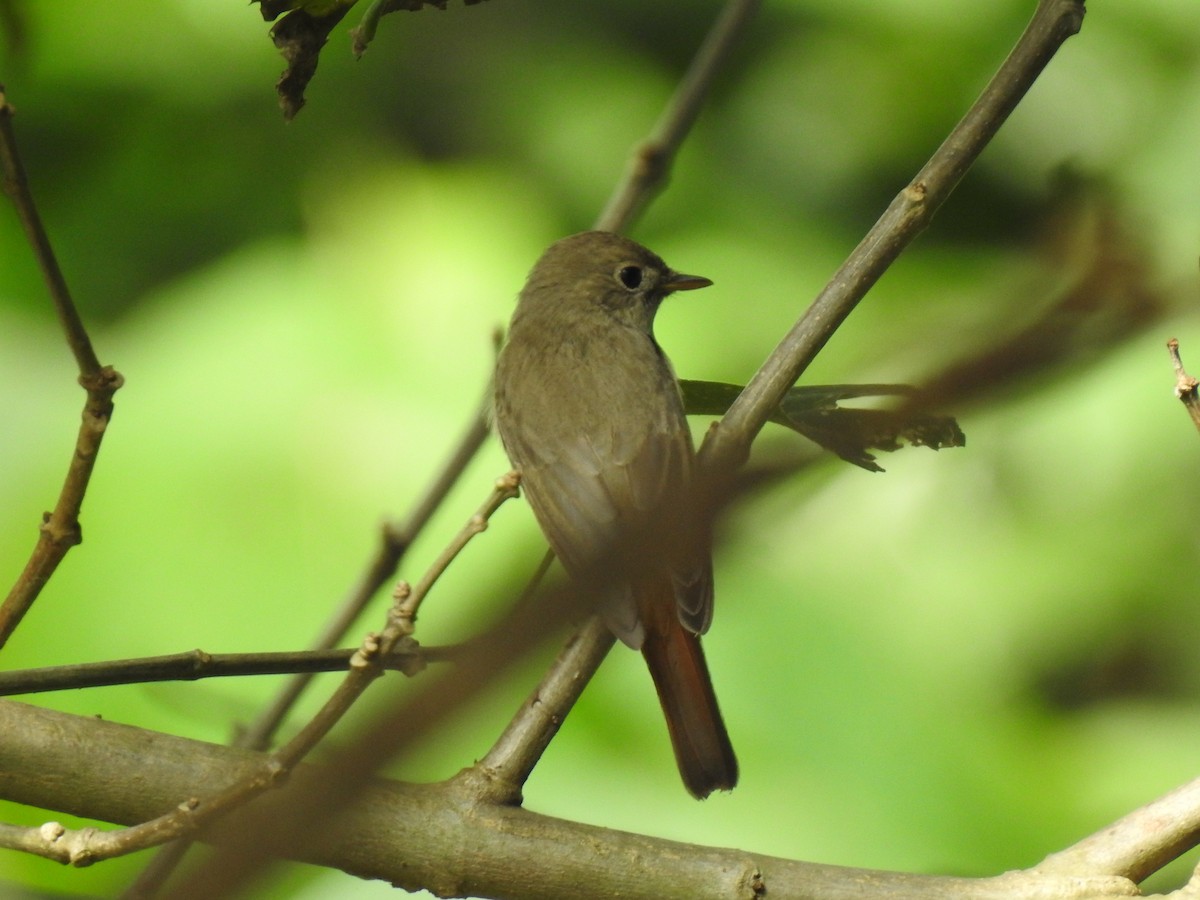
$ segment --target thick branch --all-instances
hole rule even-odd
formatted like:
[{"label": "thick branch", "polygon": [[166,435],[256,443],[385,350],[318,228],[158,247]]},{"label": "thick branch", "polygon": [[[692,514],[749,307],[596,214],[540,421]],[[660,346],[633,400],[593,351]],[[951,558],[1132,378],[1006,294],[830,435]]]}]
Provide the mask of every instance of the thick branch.
[{"label": "thick branch", "polygon": [[[384,879],[407,889],[426,887],[441,895],[510,898],[699,898],[810,897],[825,900],[943,900],[1004,900],[1131,896],[1136,889],[1125,879],[1011,875],[979,880],[849,869],[685,844],[550,818],[515,807],[465,801],[453,782],[423,787],[376,779],[351,807],[304,830],[302,840],[289,839],[270,848],[276,855],[337,868],[364,878]],[[131,823],[151,819],[206,784],[224,782],[261,763],[257,754],[0,700],[0,730],[10,737],[0,748],[0,797],[104,821]],[[313,766],[300,766],[287,789],[260,798],[252,811],[270,821],[286,822],[287,793],[339,778],[341,774]],[[217,844],[237,839],[239,813],[202,836]],[[277,832],[267,827],[255,832],[259,842],[273,842]]]}]

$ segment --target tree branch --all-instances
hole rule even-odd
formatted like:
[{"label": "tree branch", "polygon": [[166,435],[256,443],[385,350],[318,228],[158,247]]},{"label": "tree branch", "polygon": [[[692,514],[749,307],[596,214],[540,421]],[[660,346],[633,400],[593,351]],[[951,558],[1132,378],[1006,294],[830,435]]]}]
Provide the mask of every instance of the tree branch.
[{"label": "tree branch", "polygon": [[1184,369],[1179,350],[1179,341],[1173,338],[1168,341],[1168,349],[1176,375],[1176,382],[1175,393],[1184,405],[1195,426],[1200,430],[1200,394],[1198,390],[1200,383]]},{"label": "tree branch", "polygon": [[[484,443],[489,432],[486,416],[490,403],[490,379],[485,395],[456,445],[429,487],[402,523],[388,523],[383,526],[378,549],[358,582],[313,642],[312,649],[316,651],[330,650],[344,640],[353,624],[382,586],[394,577],[404,556]],[[239,741],[239,746],[251,749],[262,749],[269,745],[271,738],[311,681],[312,673],[300,673],[286,683],[269,707],[264,710],[246,730]]]},{"label": "tree branch", "polygon": [[[324,654],[340,643],[379,589],[394,576],[405,554],[483,444],[488,434],[486,411],[490,407],[490,379],[484,397],[459,441],[425,493],[402,523],[386,523],[382,529],[380,544],[362,576],[312,644],[315,654]],[[293,668],[288,670],[296,674],[285,683],[273,700],[238,737],[236,746],[248,749],[264,749],[269,746],[274,735],[310,683],[317,668],[306,672]],[[190,844],[185,840],[179,840],[161,848],[123,895],[128,899],[153,897],[182,860]],[[427,647],[421,651],[422,660],[432,660],[435,655]],[[382,660],[385,666],[391,665],[389,657]],[[493,343],[499,347],[498,333]]]},{"label": "tree branch", "polygon": [[699,452],[702,469],[715,478],[726,479],[747,459],[751,443],[790,388],[861,299],[930,220],[1062,44],[1081,27],[1084,11],[1083,0],[1039,0],[1035,14],[1014,48],[983,93],[909,185],[903,189],[760,368],[725,416],[711,427]]},{"label": "tree branch", "polygon": [[[386,880],[408,890],[426,887],[440,895],[548,900],[605,898],[818,897],[822,900],[1069,900],[1136,895],[1136,886],[1123,878],[1033,871],[979,879],[917,875],[821,865],[732,850],[690,845],[542,816],[517,807],[479,803],[457,791],[454,782],[422,787],[374,778],[348,809],[321,815],[320,828],[307,819],[299,838],[290,828],[276,829],[292,820],[289,796],[345,780],[345,770],[304,765],[295,771],[287,789],[271,793],[201,836],[205,841],[235,848],[246,840],[245,825],[257,820],[254,841],[273,854],[342,870],[360,877]],[[137,822],[153,817],[190,792],[196,783],[220,783],[261,764],[257,754],[0,700],[0,728],[9,738],[0,748],[0,794],[23,803],[108,821]],[[43,855],[66,860],[55,849],[57,828],[50,823],[20,835],[29,844],[43,834]],[[11,846],[16,834],[0,829],[0,844]]]},{"label": "tree branch", "polygon": [[[412,612],[401,612],[409,589],[401,583],[396,604],[389,613],[385,627],[377,634],[369,634],[351,659],[345,677],[315,715],[287,743],[244,772],[220,782],[193,782],[204,786],[206,793],[199,797],[190,791],[171,810],[125,829],[108,832],[90,830],[69,834],[58,828],[31,830],[9,829],[5,833],[11,845],[43,854],[61,852],[63,861],[82,866],[101,859],[127,854],[196,833],[272,788],[278,787],[345,715],[375,679],[384,674],[383,662],[412,634]],[[420,583],[420,593],[427,593],[453,556],[475,535],[482,531],[489,516],[506,500],[516,495],[515,480],[507,477],[498,480],[487,501],[460,532]],[[210,790],[209,783],[221,786]]]},{"label": "tree branch", "polygon": [[[301,674],[308,675],[346,670],[356,650],[350,647],[322,650],[216,654],[198,649],[152,657],[14,670],[0,671],[0,697],[125,684],[140,684],[169,681],[193,681],[207,678]],[[420,647],[414,642],[402,642],[392,654],[380,660],[384,668],[415,675],[427,662],[453,660],[455,650],[448,647]],[[264,749],[253,744],[238,742],[249,749]]]},{"label": "tree branch", "polygon": [[15,207],[34,254],[80,373],[79,382],[87,392],[81,423],[68,472],[53,510],[43,515],[38,540],[28,562],[0,608],[0,649],[4,646],[70,548],[82,542],[79,514],[105,431],[113,414],[113,396],[123,383],[123,377],[111,367],[100,364],[73,301],[37,209],[17,145],[12,119],[15,111],[0,84],[0,178]]},{"label": "tree branch", "polygon": [[8,101],[2,85],[0,85],[0,176],[3,180],[3,186],[13,203],[41,271],[70,348],[74,355],[82,378],[98,376],[102,368],[74,302],[33,198],[27,175],[18,149],[12,122],[16,110]]},{"label": "tree branch", "polygon": [[1200,779],[1196,779],[1131,813],[1109,826],[1060,852],[1053,854],[1036,867],[1036,871],[1048,874],[1083,872],[1121,876],[1137,883],[1200,843]]},{"label": "tree branch", "polygon": [[634,221],[657,192],[665,186],[676,154],[693,125],[718,73],[760,5],[760,0],[729,0],[696,53],[688,69],[649,136],[635,149],[624,175],[594,226],[598,230],[622,232]]},{"label": "tree branch", "polygon": [[615,636],[598,616],[592,616],[584,626],[570,638],[554,663],[490,750],[474,769],[482,785],[480,792],[493,801],[516,805],[522,802],[522,788],[571,709],[615,642]]}]

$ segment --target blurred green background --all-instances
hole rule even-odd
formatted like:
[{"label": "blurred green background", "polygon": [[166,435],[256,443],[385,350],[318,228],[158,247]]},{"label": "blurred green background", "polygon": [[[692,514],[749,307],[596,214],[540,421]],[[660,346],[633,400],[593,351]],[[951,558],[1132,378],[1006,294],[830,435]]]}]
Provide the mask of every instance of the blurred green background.
[{"label": "blurred green background", "polygon": [[[636,654],[615,650],[535,773],[525,793],[533,810],[696,842],[844,865],[974,875],[1027,866],[1194,776],[1200,736],[1195,462],[1200,444],[1176,399],[1164,341],[1176,335],[1199,370],[1197,148],[1200,144],[1200,10],[1193,0],[1098,3],[937,219],[831,341],[805,382],[919,382],[1033,321],[1103,252],[1088,225],[1104,218],[1126,234],[1149,301],[1118,289],[1145,324],[1041,377],[1000,384],[952,409],[969,437],[966,449],[891,454],[878,475],[825,459],[757,495],[729,515],[717,557],[718,611],[705,646],[743,772],[738,789],[698,805],[680,788],[650,682]],[[255,6],[209,0],[8,2],[0,68],[39,205],[101,357],[127,377],[83,512],[84,535],[2,656],[5,669],[156,654],[290,649],[305,646],[374,550],[378,523],[409,508],[461,432],[489,376],[492,330],[506,320],[527,269],[550,240],[590,225],[719,7],[714,2],[543,4],[511,0],[389,17],[363,60],[349,58],[346,20],[334,33],[299,118],[285,126],[272,93],[281,64]],[[1032,1],[893,0],[872,5],[793,0],[763,10],[681,154],[672,185],[631,232],[677,267],[712,277],[715,287],[664,306],[657,332],[682,377],[744,382],[979,91],[1022,29]],[[14,214],[0,215],[0,576],[18,575],[70,457],[83,394]],[[261,678],[41,695],[36,703],[209,740],[226,741],[278,684]],[[527,508],[511,503],[454,568],[423,611],[418,637],[433,644],[465,637],[494,611],[479,609],[480,585],[535,566],[543,547]],[[413,779],[445,777],[482,755],[545,664],[537,659],[391,773]],[[142,857],[76,870],[5,852],[0,881],[70,894],[113,895],[143,863]],[[407,559],[402,575],[414,580],[507,466],[490,442]],[[391,888],[296,865],[262,891],[262,897],[391,896]],[[804,452],[801,438],[769,429],[758,452],[774,461]],[[1059,204],[1064,167],[1098,189],[1077,204]],[[0,820],[38,824],[52,814],[0,804]],[[1169,887],[1188,872],[1185,862],[1149,886]],[[375,687],[380,696],[409,688],[396,676]],[[359,630],[377,627],[383,599]]]}]

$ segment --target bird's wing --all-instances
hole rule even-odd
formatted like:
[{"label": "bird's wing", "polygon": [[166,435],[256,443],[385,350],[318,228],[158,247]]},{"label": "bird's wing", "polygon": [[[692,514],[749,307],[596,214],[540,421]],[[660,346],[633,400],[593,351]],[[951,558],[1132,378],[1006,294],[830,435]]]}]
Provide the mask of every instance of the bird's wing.
[{"label": "bird's wing", "polygon": [[[523,441],[519,435],[505,437],[510,455],[521,469],[525,494],[550,544],[570,573],[586,572],[618,541],[642,533],[657,552],[665,549],[658,536],[680,534],[693,454],[690,437],[672,377],[661,405],[650,417],[623,417],[608,410],[582,411],[576,406],[573,427],[561,429],[554,441]],[[711,621],[712,599],[711,557],[706,542],[704,547],[686,548],[669,567],[679,620],[692,632],[703,632]],[[608,591],[601,611],[615,634],[632,647],[640,647],[644,634],[634,586],[622,581]]]}]

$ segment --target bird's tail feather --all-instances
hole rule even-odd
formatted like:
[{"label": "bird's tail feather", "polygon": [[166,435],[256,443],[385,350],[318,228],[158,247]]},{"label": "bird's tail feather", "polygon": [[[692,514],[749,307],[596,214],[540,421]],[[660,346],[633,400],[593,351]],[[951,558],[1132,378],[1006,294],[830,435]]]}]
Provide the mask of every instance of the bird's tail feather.
[{"label": "bird's tail feather", "polygon": [[738,765],[717,702],[699,639],[676,621],[670,621],[662,629],[648,629],[641,649],[656,687],[682,779],[689,792],[701,800],[713,791],[733,789],[738,779]]}]

